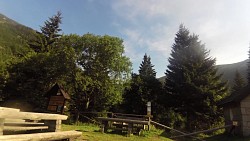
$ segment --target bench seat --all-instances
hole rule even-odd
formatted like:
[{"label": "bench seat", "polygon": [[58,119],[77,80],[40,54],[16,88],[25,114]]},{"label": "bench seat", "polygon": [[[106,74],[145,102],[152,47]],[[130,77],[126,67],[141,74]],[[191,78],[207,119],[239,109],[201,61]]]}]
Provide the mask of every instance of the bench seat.
[{"label": "bench seat", "polygon": [[4,131],[21,131],[36,130],[43,130],[48,129],[48,126],[31,126],[27,127],[15,126],[4,126]]},{"label": "bench seat", "polygon": [[31,141],[42,141],[59,140],[71,138],[76,138],[82,135],[82,133],[78,131],[61,131],[59,132],[52,132],[40,133],[26,134],[12,135],[8,135],[0,136],[0,141]]}]

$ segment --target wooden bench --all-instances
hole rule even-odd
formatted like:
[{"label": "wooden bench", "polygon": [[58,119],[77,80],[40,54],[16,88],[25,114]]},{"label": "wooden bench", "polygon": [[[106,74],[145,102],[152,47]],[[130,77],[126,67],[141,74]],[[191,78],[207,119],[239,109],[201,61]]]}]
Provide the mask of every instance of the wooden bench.
[{"label": "wooden bench", "polygon": [[20,112],[20,110],[11,108],[0,107],[0,141],[14,140],[21,141],[38,141],[57,140],[68,139],[73,140],[78,137],[80,137],[82,133],[77,131],[61,131],[61,124],[62,120],[66,120],[68,116],[56,114],[39,113],[27,112]]},{"label": "wooden bench", "polygon": [[107,132],[108,128],[109,129],[117,130],[126,131],[128,136],[129,136],[134,133],[140,134],[144,127],[144,125],[150,126],[150,121],[135,120],[120,118],[113,118],[101,117],[97,117],[97,120],[101,121],[102,123],[101,131],[103,132]]}]

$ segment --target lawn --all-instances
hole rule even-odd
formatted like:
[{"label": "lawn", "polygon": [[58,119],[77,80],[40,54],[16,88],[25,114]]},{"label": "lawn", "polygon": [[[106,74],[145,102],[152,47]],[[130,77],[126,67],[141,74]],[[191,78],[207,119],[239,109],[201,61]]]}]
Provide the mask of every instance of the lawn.
[{"label": "lawn", "polygon": [[[166,137],[166,135],[163,130],[160,130],[153,128],[149,131],[144,131],[141,136],[134,135],[129,137],[128,137],[124,134],[119,134],[110,132],[108,133],[102,133],[98,130],[100,129],[97,125],[91,124],[71,125],[64,125],[63,123],[62,128],[64,130],[77,130],[82,132],[82,136],[80,137],[78,141],[84,141],[82,140],[93,141],[172,141],[172,140]],[[250,141],[250,137],[242,137],[225,134],[218,134],[220,135],[209,136],[202,138],[203,140],[208,141]],[[195,141],[195,139],[189,138],[185,137],[187,138],[178,139],[178,141]]]},{"label": "lawn", "polygon": [[148,131],[143,132],[141,136],[133,135],[129,137],[126,137],[126,135],[112,133],[112,132],[107,133],[103,133],[99,132],[99,127],[95,125],[91,124],[83,124],[79,125],[62,125],[62,129],[65,130],[77,130],[82,132],[82,136],[80,137],[78,141],[86,140],[89,141],[172,141],[172,140],[162,136],[161,135],[163,132],[163,130],[153,129],[150,132]]}]

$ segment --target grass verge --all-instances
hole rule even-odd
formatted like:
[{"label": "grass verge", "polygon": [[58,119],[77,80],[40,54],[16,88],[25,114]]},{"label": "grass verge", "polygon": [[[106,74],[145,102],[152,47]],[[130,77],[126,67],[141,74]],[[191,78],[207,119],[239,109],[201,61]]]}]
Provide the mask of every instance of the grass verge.
[{"label": "grass verge", "polygon": [[119,134],[111,132],[111,131],[107,133],[102,133],[99,131],[100,129],[97,125],[89,124],[82,124],[80,125],[62,125],[62,129],[66,131],[69,130],[75,130],[80,131],[82,132],[82,136],[79,139],[79,141],[85,140],[90,141],[172,141],[172,140],[162,136],[160,135],[165,131],[152,128],[154,129],[148,131],[144,131],[141,136],[133,135],[127,138],[125,134]]}]

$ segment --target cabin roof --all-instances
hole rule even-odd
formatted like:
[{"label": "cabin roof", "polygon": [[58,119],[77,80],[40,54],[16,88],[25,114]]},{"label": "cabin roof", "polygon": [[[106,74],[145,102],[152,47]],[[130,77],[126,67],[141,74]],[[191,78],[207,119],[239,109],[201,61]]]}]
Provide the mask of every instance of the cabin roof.
[{"label": "cabin roof", "polygon": [[250,86],[246,86],[244,87],[238,91],[237,91],[233,93],[229,96],[221,100],[218,104],[219,106],[223,107],[229,104],[236,103],[238,103],[249,95],[250,95]]},{"label": "cabin roof", "polygon": [[47,97],[51,96],[52,95],[56,95],[59,89],[60,93],[61,92],[65,99],[70,99],[69,95],[64,91],[63,87],[56,83],[45,95]]}]

